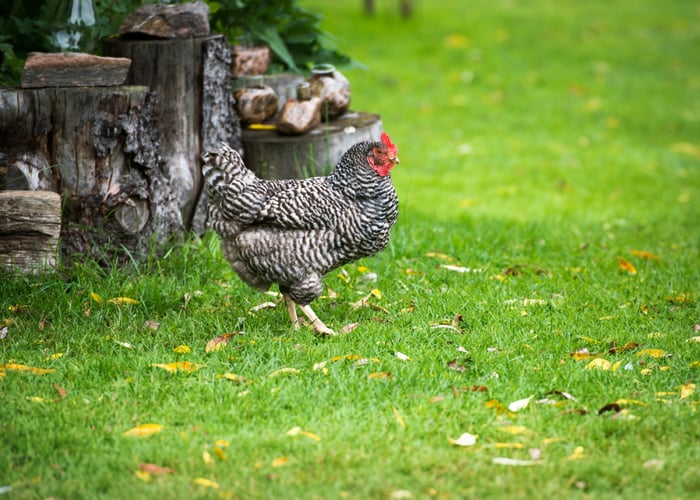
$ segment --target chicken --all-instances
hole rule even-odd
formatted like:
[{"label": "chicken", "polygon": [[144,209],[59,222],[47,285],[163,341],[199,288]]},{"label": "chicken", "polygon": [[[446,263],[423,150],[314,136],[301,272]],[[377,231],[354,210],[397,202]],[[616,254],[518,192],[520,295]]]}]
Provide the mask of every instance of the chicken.
[{"label": "chicken", "polygon": [[224,143],[217,151],[204,153],[202,172],[209,191],[208,222],[221,238],[224,255],[240,278],[251,287],[266,291],[274,282],[278,285],[294,327],[299,328],[296,305],[308,319],[315,332],[322,335],[336,335],[316,315],[309,305],[322,294],[322,277],[335,268],[383,250],[388,245],[391,229],[398,217],[398,199],[391,181],[390,171],[398,162],[397,149],[386,133],[382,133],[381,141],[357,143],[344,153],[330,175],[304,179],[262,180],[247,168],[237,152]]}]

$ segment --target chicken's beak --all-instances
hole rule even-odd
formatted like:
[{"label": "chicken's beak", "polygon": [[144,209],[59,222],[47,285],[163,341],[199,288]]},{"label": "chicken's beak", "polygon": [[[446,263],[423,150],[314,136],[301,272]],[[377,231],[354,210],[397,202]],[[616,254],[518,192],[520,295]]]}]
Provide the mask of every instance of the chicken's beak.
[{"label": "chicken's beak", "polygon": [[399,164],[400,162],[398,157],[393,157],[395,158],[391,158],[391,161],[395,164]]}]

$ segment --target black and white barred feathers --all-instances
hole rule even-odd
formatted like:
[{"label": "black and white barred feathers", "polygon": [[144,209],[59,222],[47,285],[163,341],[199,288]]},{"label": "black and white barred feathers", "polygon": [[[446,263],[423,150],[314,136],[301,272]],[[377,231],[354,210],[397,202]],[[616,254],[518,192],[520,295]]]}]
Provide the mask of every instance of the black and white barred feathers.
[{"label": "black and white barred feathers", "polygon": [[217,151],[203,154],[203,175],[209,190],[208,223],[221,236],[224,255],[242,280],[251,286],[265,290],[275,283],[299,305],[308,305],[322,293],[321,278],[330,271],[344,264],[379,252],[387,246],[391,229],[398,217],[398,199],[389,175],[379,175],[366,160],[383,144],[379,142],[361,142],[351,147],[341,158],[329,176],[288,180],[262,180],[248,169],[237,152],[224,143]]}]

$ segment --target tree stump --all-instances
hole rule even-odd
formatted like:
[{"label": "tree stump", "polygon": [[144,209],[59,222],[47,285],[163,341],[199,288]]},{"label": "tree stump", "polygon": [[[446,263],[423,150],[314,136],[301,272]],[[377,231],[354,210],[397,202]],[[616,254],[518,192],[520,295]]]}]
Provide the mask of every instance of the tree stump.
[{"label": "tree stump", "polygon": [[156,116],[161,130],[161,151],[167,175],[175,190],[174,196],[181,209],[182,219],[186,227],[198,232],[203,232],[206,215],[206,190],[202,190],[201,169],[201,155],[204,151],[214,149],[222,141],[241,151],[240,126],[233,106],[231,64],[231,47],[222,35],[177,39],[103,39],[103,51],[105,55],[131,58],[132,63],[127,80],[128,84],[145,85],[157,92]]},{"label": "tree stump", "polygon": [[61,229],[61,198],[57,193],[44,191],[0,191],[0,265],[25,272],[38,272],[55,266],[58,249],[59,236]]},{"label": "tree stump", "polygon": [[86,257],[109,262],[116,256],[123,260],[129,259],[127,254],[146,255],[149,241],[164,242],[170,235],[183,233],[184,225],[172,189],[171,182],[160,160],[158,136],[159,132],[155,125],[155,96],[145,87],[67,87],[34,89],[0,89],[0,155],[5,163],[5,189],[46,190],[61,194],[63,199],[62,252],[66,263]]},{"label": "tree stump", "polygon": [[244,158],[247,166],[262,177],[269,179],[300,178],[325,174],[329,173],[345,151],[357,142],[364,141],[379,141],[383,128],[379,115],[366,113],[349,112],[336,119],[322,124],[304,135],[296,136],[284,136],[275,131],[244,129],[242,137],[245,154]]}]

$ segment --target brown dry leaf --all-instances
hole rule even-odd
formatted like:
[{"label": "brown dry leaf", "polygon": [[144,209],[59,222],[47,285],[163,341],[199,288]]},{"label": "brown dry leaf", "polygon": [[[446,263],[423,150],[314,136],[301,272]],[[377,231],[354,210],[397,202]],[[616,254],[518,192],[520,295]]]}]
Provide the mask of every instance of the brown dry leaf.
[{"label": "brown dry leaf", "polygon": [[600,354],[588,352],[590,351],[586,348],[583,348],[576,351],[569,353],[568,356],[578,361],[591,358],[595,358],[601,355]]},{"label": "brown dry leaf", "polygon": [[608,351],[609,354],[614,354],[630,350],[633,350],[639,347],[639,344],[636,342],[628,342],[622,346],[617,346],[613,344],[613,345]]},{"label": "brown dry leaf", "polygon": [[54,383],[53,385],[55,389],[58,393],[61,398],[65,398],[67,395],[67,394],[66,390],[59,386],[58,384]]},{"label": "brown dry leaf", "polygon": [[43,375],[48,373],[52,373],[56,371],[55,369],[49,369],[41,368],[19,364],[13,363],[8,363],[6,364],[0,364],[0,372],[12,371],[25,372],[35,375]]},{"label": "brown dry leaf", "polygon": [[445,399],[445,396],[443,395],[438,395],[436,396],[432,396],[429,400],[430,403],[433,404],[441,401]]},{"label": "brown dry leaf", "polygon": [[463,365],[459,363],[456,359],[450,361],[449,362],[448,360],[447,365],[449,369],[460,372],[464,372],[468,369]]},{"label": "brown dry leaf", "polygon": [[199,364],[187,361],[179,361],[181,362],[176,362],[161,364],[151,364],[151,366],[166,370],[167,371],[173,373],[178,372],[191,373],[196,371],[203,367],[204,365]]},{"label": "brown dry leaf", "polygon": [[661,260],[661,257],[653,253],[648,251],[638,250],[630,250],[630,253],[634,256],[647,260]]},{"label": "brown dry leaf", "polygon": [[158,433],[162,431],[163,427],[161,424],[147,423],[148,424],[143,424],[128,430],[123,433],[124,436],[137,437],[147,437]]},{"label": "brown dry leaf", "polygon": [[138,468],[143,472],[156,476],[170,474],[174,474],[175,470],[173,468],[165,467],[150,463],[141,463]]},{"label": "brown dry leaf", "polygon": [[633,275],[637,274],[637,271],[633,264],[632,264],[626,260],[619,256],[617,258],[619,266],[621,270]]},{"label": "brown dry leaf", "polygon": [[375,372],[370,374],[367,376],[371,379],[390,379],[391,377],[391,373],[389,372]]},{"label": "brown dry leaf", "polygon": [[605,405],[598,411],[598,415],[602,415],[604,413],[612,411],[616,412],[616,413],[621,411],[622,409],[621,405],[617,402],[613,402]]},{"label": "brown dry leaf", "polygon": [[224,348],[230,341],[233,337],[240,334],[242,332],[230,332],[216,337],[211,340],[206,344],[205,351],[208,353],[213,351],[217,351]]}]

